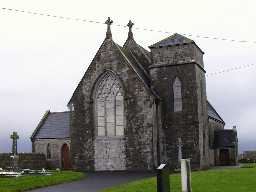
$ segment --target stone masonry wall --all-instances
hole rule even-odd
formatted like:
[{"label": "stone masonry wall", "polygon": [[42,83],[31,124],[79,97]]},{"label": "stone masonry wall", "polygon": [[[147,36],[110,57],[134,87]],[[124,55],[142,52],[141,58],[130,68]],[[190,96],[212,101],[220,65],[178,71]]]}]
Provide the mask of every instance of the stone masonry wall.
[{"label": "stone masonry wall", "polygon": [[[46,168],[46,159],[44,154],[26,153],[20,153],[22,154],[18,154],[18,167],[22,169],[39,169]],[[12,159],[10,158],[11,154],[9,153],[3,153],[5,154],[0,154],[0,167],[4,169],[12,166]]]},{"label": "stone masonry wall", "polygon": [[57,168],[61,168],[61,147],[66,143],[69,147],[70,149],[70,139],[36,139],[33,143],[34,152],[36,153],[40,153],[45,155],[46,158],[47,156],[47,145],[50,144],[51,158],[49,159],[47,159],[48,168],[53,168],[51,169]]},{"label": "stone masonry wall", "polygon": [[200,158],[200,167],[203,168],[208,168],[210,164],[208,163],[210,162],[209,155],[209,135],[208,118],[207,103],[206,84],[205,73],[201,68],[196,65],[195,66],[197,90],[198,108],[199,133],[199,138]]},{"label": "stone masonry wall", "polygon": [[96,171],[100,170],[99,171],[103,169],[104,171],[108,170],[112,171],[117,170],[125,170],[126,168],[126,164],[125,157],[126,159],[125,152],[125,145],[124,138],[122,137],[114,137],[110,138],[102,137],[98,137],[95,139],[94,146],[96,150],[95,151],[95,169]]},{"label": "stone masonry wall", "polygon": [[[85,75],[79,85],[72,100],[72,105],[74,109],[72,113],[71,132],[71,150],[75,168],[78,169],[95,170],[95,154],[94,147],[97,137],[95,133],[94,114],[94,100],[93,95],[94,87],[99,77],[107,71],[111,71],[119,78],[124,90],[124,107],[125,121],[124,132],[125,154],[125,170],[143,170],[153,168],[152,151],[152,139],[153,117],[153,99],[149,92],[146,90],[145,86],[138,76],[120,53],[118,46],[114,44],[112,40],[106,39],[99,50],[86,72]],[[106,163],[103,159],[101,163],[102,164]]]},{"label": "stone masonry wall", "polygon": [[203,58],[203,54],[198,48],[195,44],[186,44],[177,46],[164,47],[159,49],[155,48],[151,49],[152,57],[153,61],[153,65],[166,65],[164,66],[170,65],[174,65],[194,62],[195,63],[199,64],[202,68],[204,67]]}]

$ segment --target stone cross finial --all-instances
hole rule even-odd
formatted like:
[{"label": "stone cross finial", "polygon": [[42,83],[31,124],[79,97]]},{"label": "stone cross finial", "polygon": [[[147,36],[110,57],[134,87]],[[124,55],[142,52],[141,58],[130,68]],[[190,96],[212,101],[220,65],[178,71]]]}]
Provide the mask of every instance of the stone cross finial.
[{"label": "stone cross finial", "polygon": [[19,134],[18,136],[17,132],[13,132],[11,136],[9,137],[13,140],[12,149],[12,154],[15,155],[17,154],[17,141],[19,138]]},{"label": "stone cross finial", "polygon": [[181,138],[179,136],[178,141],[178,145],[177,143],[178,151],[178,160],[179,162],[182,158],[182,148],[183,146]]},{"label": "stone cross finial", "polygon": [[112,38],[111,28],[110,27],[113,22],[114,21],[109,18],[111,17],[108,17],[108,18],[105,22],[106,25],[107,23],[107,27],[106,38]]},{"label": "stone cross finial", "polygon": [[130,19],[129,22],[127,25],[129,27],[129,31],[128,36],[129,38],[133,38],[132,28],[134,24]]}]

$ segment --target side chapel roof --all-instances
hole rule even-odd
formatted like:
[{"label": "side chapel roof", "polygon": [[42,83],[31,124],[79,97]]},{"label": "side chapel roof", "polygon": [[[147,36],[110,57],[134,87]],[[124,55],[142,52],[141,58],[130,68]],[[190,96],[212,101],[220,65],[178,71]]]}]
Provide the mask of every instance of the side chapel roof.
[{"label": "side chapel roof", "polygon": [[69,138],[70,136],[70,113],[69,111],[61,112],[53,112],[47,111],[39,123],[37,127],[33,133],[31,137],[32,141],[34,139],[56,139]]}]

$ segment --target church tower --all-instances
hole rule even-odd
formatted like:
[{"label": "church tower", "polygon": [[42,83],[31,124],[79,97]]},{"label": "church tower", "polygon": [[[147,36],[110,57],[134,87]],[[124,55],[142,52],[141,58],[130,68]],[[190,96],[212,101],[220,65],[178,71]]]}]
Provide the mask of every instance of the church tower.
[{"label": "church tower", "polygon": [[161,157],[162,161],[168,161],[173,168],[178,167],[178,150],[177,144],[180,137],[182,141],[182,152],[183,158],[191,158],[191,166],[194,168],[203,168],[209,166],[209,144],[208,137],[206,93],[205,73],[203,59],[203,52],[195,43],[195,42],[179,34],[175,34],[161,41],[150,46],[151,52],[152,64],[149,68],[153,88],[161,98],[161,115],[162,131],[161,138],[163,151]]}]

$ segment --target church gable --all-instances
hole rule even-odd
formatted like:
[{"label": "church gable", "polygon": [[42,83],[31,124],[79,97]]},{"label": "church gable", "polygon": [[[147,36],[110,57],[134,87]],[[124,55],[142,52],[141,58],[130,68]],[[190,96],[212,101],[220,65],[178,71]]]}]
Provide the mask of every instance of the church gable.
[{"label": "church gable", "polygon": [[[151,150],[153,118],[153,101],[155,96],[150,87],[150,79],[139,65],[140,63],[130,59],[133,58],[125,52],[123,48],[115,43],[112,39],[111,31],[108,24],[108,30],[105,39],[86,72],[74,94],[70,102],[72,113],[71,129],[72,151],[74,159],[77,159],[76,165],[88,166],[84,169],[105,170],[122,170],[127,169],[132,166],[145,167],[149,166],[143,163],[147,161],[137,161],[134,159],[148,159],[147,162],[151,162]],[[82,153],[85,157],[77,158]],[[110,145],[115,148],[105,148]],[[107,158],[107,162],[101,162]]]}]

